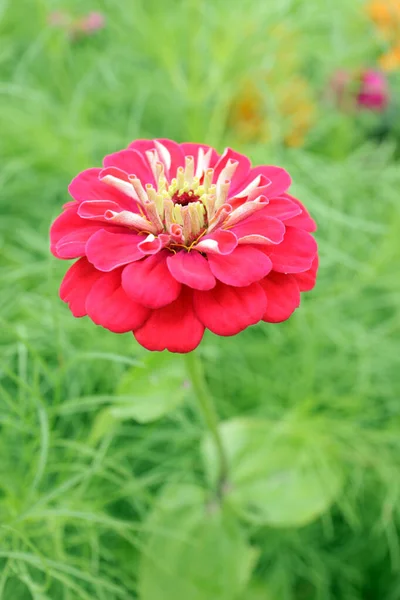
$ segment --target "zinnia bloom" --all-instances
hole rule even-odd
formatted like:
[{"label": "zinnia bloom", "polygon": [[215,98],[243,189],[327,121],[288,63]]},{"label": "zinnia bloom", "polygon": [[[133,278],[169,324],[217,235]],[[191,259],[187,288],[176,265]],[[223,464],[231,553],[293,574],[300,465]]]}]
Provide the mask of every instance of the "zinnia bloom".
[{"label": "zinnia bloom", "polygon": [[332,77],[328,87],[328,96],[332,96],[338,108],[342,110],[367,109],[377,112],[381,112],[386,109],[390,98],[388,81],[385,75],[378,70],[370,69],[366,69],[356,72],[352,72],[340,69],[336,71]]},{"label": "zinnia bloom", "polygon": [[378,112],[382,111],[387,107],[389,100],[389,92],[387,79],[383,73],[372,69],[368,69],[361,73],[360,82],[360,87],[357,98],[357,102],[359,106]]},{"label": "zinnia bloom", "polygon": [[147,349],[189,352],[199,345],[206,327],[218,335],[231,336],[260,321],[279,322],[287,319],[300,304],[300,292],[314,288],[317,266],[317,245],[310,233],[315,230],[315,224],[302,204],[287,192],[292,181],[286,170],[273,166],[252,167],[247,157],[227,148],[220,157],[213,148],[200,144],[186,143],[180,144],[164,139],[135,141],[128,148],[105,157],[102,168],[92,168],[82,172],[70,184],[69,191],[73,199],[64,206],[64,210],[51,227],[51,250],[56,257],[63,259],[78,259],[69,269],[61,285],[60,295],[77,318],[87,315],[96,323],[116,333],[132,331],[137,341]]}]

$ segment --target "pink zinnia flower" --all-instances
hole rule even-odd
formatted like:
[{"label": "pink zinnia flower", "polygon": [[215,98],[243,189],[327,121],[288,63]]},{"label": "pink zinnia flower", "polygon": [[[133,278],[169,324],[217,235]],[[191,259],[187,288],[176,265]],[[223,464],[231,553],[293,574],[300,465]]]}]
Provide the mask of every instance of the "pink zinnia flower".
[{"label": "pink zinnia flower", "polygon": [[105,24],[105,18],[103,14],[98,12],[91,12],[80,20],[78,24],[78,27],[81,33],[88,35],[90,35],[104,28]]},{"label": "pink zinnia flower", "polygon": [[218,335],[231,336],[260,321],[277,322],[286,320],[300,304],[300,292],[314,288],[318,262],[316,242],[310,234],[317,228],[303,205],[287,192],[292,180],[284,169],[273,166],[252,167],[247,157],[227,148],[220,157],[212,147],[191,143],[180,144],[164,139],[135,141],[128,148],[105,157],[102,168],[93,168],[80,173],[68,187],[73,200],[67,203],[51,229],[51,250],[56,257],[63,259],[78,259],[69,269],[61,285],[60,295],[77,318],[87,315],[96,323],[116,333],[132,331],[138,342],[149,350],[188,352],[198,347],[206,327]]},{"label": "pink zinnia flower", "polygon": [[375,111],[382,111],[387,107],[389,100],[389,92],[387,79],[384,74],[378,71],[370,69],[366,69],[360,76],[360,86],[357,98],[357,102],[359,106]]}]

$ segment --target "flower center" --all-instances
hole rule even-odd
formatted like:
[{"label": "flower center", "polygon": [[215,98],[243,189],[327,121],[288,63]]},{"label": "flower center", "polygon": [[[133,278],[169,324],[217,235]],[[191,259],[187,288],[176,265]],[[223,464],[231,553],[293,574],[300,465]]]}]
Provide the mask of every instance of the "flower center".
[{"label": "flower center", "polygon": [[139,203],[140,215],[125,211],[118,213],[108,211],[107,219],[116,224],[124,225],[153,236],[163,236],[165,245],[179,246],[189,249],[206,232],[216,228],[226,217],[228,213],[223,206],[227,200],[231,178],[237,167],[237,161],[229,160],[214,183],[214,169],[207,167],[210,156],[204,155],[202,164],[195,169],[194,157],[185,156],[185,166],[178,167],[175,177],[168,181],[164,171],[164,166],[155,151],[148,151],[148,157],[157,186],[150,184],[143,185],[137,176],[129,174],[125,182],[111,174],[105,175],[104,180],[134,198]]},{"label": "flower center", "polygon": [[177,191],[173,194],[171,198],[174,203],[174,204],[178,204],[182,206],[186,206],[192,202],[196,202],[196,201],[200,200],[200,196],[193,191],[194,190],[189,190],[188,192],[184,191]]}]

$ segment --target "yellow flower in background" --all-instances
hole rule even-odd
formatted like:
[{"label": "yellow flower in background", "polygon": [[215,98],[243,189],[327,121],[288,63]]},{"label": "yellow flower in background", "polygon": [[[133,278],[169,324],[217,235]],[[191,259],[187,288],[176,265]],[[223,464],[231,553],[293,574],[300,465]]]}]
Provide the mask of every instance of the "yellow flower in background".
[{"label": "yellow flower in background", "polygon": [[367,11],[371,19],[375,24],[378,30],[385,39],[390,40],[394,40],[398,36],[400,29],[400,0],[374,0],[367,5]]},{"label": "yellow flower in background", "polygon": [[262,92],[255,82],[247,81],[243,83],[242,88],[233,102],[230,117],[230,126],[243,141],[257,141],[264,142],[270,140],[276,130],[281,131],[281,136],[285,144],[292,147],[297,147],[303,145],[307,134],[315,121],[316,115],[316,105],[313,99],[311,89],[306,79],[300,75],[295,75],[288,79],[276,83],[268,82],[269,78],[264,76],[266,92]]}]

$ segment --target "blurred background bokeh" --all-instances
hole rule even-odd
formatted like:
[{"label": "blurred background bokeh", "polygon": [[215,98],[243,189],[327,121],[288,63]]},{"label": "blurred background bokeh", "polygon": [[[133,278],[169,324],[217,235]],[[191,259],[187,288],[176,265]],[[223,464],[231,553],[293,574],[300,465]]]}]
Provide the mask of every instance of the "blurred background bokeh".
[{"label": "blurred background bokeh", "polygon": [[[400,600],[400,117],[400,0],[241,0],[0,0],[0,600]],[[295,471],[295,484],[282,487],[282,497],[271,495],[271,514],[263,523],[250,519],[242,526],[253,555],[236,556],[235,540],[225,546],[226,562],[212,574],[206,542],[190,569],[182,564],[176,543],[190,528],[178,509],[165,523],[154,511],[161,487],[203,483],[203,458],[199,449],[205,428],[190,399],[172,406],[159,421],[146,413],[147,391],[139,411],[110,411],[119,397],[129,396],[137,371],[149,358],[128,333],[120,337],[83,320],[74,319],[58,297],[58,287],[66,266],[48,255],[48,226],[68,199],[67,186],[74,175],[139,137],[164,137],[213,145],[221,152],[227,145],[249,155],[254,163],[278,164],[291,171],[294,192],[306,205],[317,222],[321,264],[318,286],[302,300],[302,308],[285,324],[256,326],[233,338],[219,338],[208,332],[201,346],[208,381],[222,418],[267,419],[271,430],[270,457],[277,451]],[[329,466],[333,484],[322,502],[300,465],[316,456],[323,471]],[[176,379],[155,358],[154,373],[159,372],[165,397],[175,396]],[[227,585],[242,569],[239,583]],[[164,583],[167,570],[174,585]]]}]

